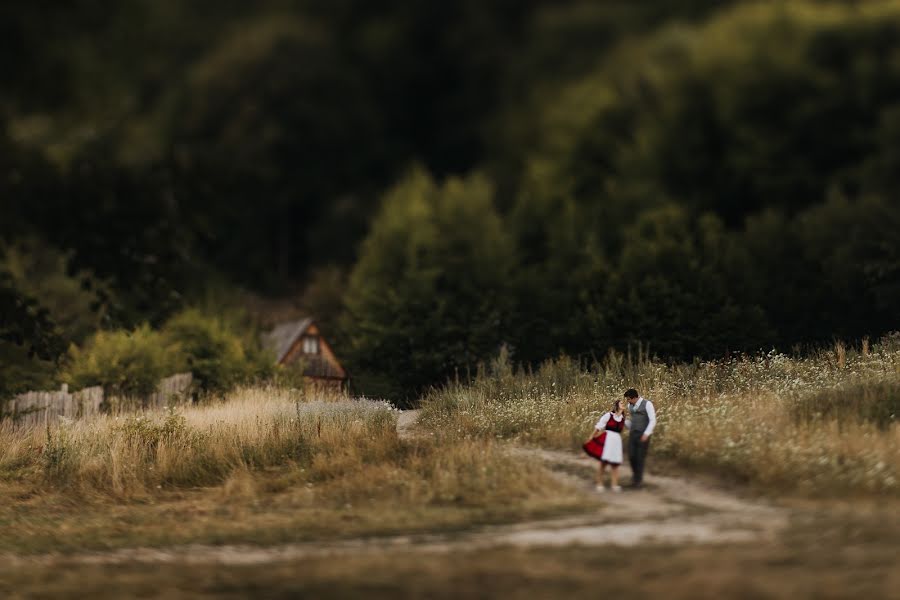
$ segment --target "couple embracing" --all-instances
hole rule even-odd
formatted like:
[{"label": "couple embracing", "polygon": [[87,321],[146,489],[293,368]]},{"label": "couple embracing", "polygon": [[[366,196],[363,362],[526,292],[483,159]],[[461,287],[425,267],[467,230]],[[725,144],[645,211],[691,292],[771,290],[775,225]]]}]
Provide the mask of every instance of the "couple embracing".
[{"label": "couple embracing", "polygon": [[[633,476],[630,488],[637,489],[642,488],[644,467],[649,447],[650,438],[656,425],[655,408],[650,400],[642,398],[633,387],[624,393],[624,400],[617,400],[610,411],[603,414],[595,426],[592,437],[582,446],[587,454],[600,461],[596,478],[596,491],[605,491],[603,482],[607,467],[611,472],[611,489],[615,492],[621,491],[618,471],[623,459],[622,432],[628,427],[629,433],[628,454]],[[626,401],[630,417],[626,416]]]}]

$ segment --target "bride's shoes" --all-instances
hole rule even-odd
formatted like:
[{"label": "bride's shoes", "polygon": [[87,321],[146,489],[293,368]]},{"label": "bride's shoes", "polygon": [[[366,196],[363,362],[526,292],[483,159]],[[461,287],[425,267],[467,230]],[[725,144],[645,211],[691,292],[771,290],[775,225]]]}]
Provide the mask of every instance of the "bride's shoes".
[{"label": "bride's shoes", "polygon": [[[618,493],[622,491],[622,487],[618,485],[614,485],[610,487],[612,492]],[[594,485],[597,492],[605,492],[606,490],[605,486],[601,484]]]},{"label": "bride's shoes", "polygon": [[[618,493],[622,491],[622,487],[618,485],[611,485],[610,488],[612,492]],[[605,492],[606,490],[605,486],[601,484],[594,485],[597,492]]]}]

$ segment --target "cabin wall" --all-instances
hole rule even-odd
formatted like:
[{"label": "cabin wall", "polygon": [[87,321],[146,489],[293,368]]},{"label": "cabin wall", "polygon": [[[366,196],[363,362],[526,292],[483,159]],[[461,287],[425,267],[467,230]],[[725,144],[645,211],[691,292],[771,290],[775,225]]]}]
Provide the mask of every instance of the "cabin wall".
[{"label": "cabin wall", "polygon": [[[319,338],[319,344],[320,352],[325,359],[331,364],[346,378],[346,372],[338,360],[327,341],[318,333],[318,329],[316,329],[316,334]],[[315,325],[309,329],[311,330],[315,328]]]},{"label": "cabin wall", "polygon": [[[302,360],[305,355],[303,351],[303,336],[314,336],[318,338],[319,342],[319,352],[321,356],[339,372],[346,378],[346,372],[340,363],[329,345],[321,335],[320,331],[316,325],[312,324],[304,333],[297,338],[281,362],[282,365],[289,365],[294,364]],[[320,378],[314,378],[318,381],[328,381]]]}]

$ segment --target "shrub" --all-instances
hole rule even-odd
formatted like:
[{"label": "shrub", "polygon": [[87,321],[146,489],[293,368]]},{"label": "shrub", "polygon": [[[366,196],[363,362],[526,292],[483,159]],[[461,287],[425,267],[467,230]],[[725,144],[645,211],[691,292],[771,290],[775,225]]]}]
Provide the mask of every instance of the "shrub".
[{"label": "shrub", "polygon": [[132,331],[119,330],[111,331],[99,331],[90,338],[83,348],[72,345],[68,352],[61,378],[76,388],[101,385],[108,394],[127,396],[145,395],[154,392],[159,380],[173,373],[176,366],[175,357],[177,349],[168,344],[162,335],[145,324]]},{"label": "shrub", "polygon": [[175,316],[165,325],[163,332],[168,343],[179,348],[179,358],[185,370],[191,371],[200,389],[207,392],[221,393],[229,390],[240,384],[248,381],[264,370],[262,357],[253,352],[242,340],[238,333],[222,319],[205,315],[191,308]]}]

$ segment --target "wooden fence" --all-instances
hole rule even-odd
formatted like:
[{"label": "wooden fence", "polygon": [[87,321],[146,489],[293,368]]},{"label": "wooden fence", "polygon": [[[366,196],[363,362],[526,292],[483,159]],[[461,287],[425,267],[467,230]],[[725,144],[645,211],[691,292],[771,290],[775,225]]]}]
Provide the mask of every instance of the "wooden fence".
[{"label": "wooden fence", "polygon": [[192,373],[188,372],[173,375],[160,381],[155,392],[143,401],[143,408],[159,408],[175,404],[179,404],[190,400],[190,393],[193,380]]},{"label": "wooden fence", "polygon": [[105,397],[102,387],[90,387],[70,394],[68,386],[64,384],[59,391],[34,391],[18,395],[8,402],[5,410],[7,417],[13,420],[17,425],[42,427],[55,422],[61,417],[74,419],[86,417],[103,412],[122,412],[146,409],[154,409],[189,401],[192,381],[192,373],[180,373],[161,380],[157,387],[157,391],[144,398]]}]

